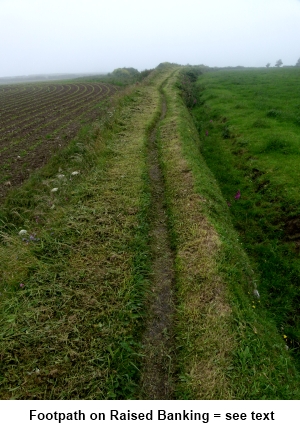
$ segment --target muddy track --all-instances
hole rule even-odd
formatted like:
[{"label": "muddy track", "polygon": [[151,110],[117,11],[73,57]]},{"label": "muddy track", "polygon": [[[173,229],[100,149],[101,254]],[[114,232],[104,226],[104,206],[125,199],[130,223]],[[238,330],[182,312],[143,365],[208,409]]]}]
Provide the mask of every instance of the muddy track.
[{"label": "muddy track", "polygon": [[148,306],[149,312],[149,317],[143,341],[144,347],[144,360],[141,381],[140,398],[149,400],[162,399],[172,399],[174,391],[174,350],[173,345],[174,341],[173,326],[174,302],[173,294],[174,278],[174,260],[169,240],[164,181],[159,161],[159,151],[157,145],[158,128],[165,116],[167,107],[165,98],[162,94],[162,112],[149,137],[148,150],[148,163],[152,197],[151,212],[151,228],[150,235],[152,256],[151,289]]}]

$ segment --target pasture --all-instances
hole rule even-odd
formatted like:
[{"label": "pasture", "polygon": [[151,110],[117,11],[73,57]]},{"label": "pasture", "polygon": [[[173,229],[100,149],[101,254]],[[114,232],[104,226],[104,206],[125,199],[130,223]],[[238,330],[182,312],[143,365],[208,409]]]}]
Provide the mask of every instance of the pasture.
[{"label": "pasture", "polygon": [[204,74],[198,78],[194,95],[196,101],[192,110],[196,125],[201,138],[201,151],[209,167],[217,179],[223,195],[226,201],[235,227],[239,234],[239,239],[250,258],[260,296],[260,304],[268,314],[268,318],[276,322],[278,329],[299,366],[300,350],[299,290],[300,278],[299,252],[300,248],[300,108],[299,96],[300,92],[300,71],[297,67],[284,69],[224,70]]}]

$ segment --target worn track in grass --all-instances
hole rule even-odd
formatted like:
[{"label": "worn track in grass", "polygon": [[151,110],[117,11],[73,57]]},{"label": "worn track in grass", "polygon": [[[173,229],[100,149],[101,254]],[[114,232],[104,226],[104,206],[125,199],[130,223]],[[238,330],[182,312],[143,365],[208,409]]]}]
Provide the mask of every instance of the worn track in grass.
[{"label": "worn track in grass", "polygon": [[141,398],[148,399],[172,399],[174,392],[173,370],[174,366],[173,331],[174,297],[173,293],[174,277],[173,267],[174,265],[172,252],[169,239],[165,197],[164,181],[159,159],[159,153],[157,145],[157,136],[160,123],[165,118],[167,107],[164,95],[162,101],[161,115],[151,132],[149,139],[148,152],[148,160],[152,199],[151,212],[151,229],[150,233],[152,258],[151,289],[151,295],[149,299],[149,317],[144,338],[145,357],[141,382]]}]

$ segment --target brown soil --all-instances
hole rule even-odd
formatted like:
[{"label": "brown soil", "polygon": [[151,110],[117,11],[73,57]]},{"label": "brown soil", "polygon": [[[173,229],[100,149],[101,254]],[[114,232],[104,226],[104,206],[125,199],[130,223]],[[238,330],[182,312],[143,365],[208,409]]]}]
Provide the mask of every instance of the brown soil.
[{"label": "brown soil", "polygon": [[289,241],[294,242],[297,251],[300,251],[300,216],[296,216],[286,221],[285,226],[286,239]]},{"label": "brown soil", "polygon": [[101,113],[96,104],[116,92],[116,88],[108,84],[94,83],[79,83],[77,84],[51,84],[29,85],[24,87],[17,85],[9,91],[1,91],[0,96],[0,201],[4,198],[10,188],[21,184],[30,174],[34,170],[46,164],[53,153],[67,144],[71,138],[75,137],[82,125],[81,120],[89,122],[98,118]]},{"label": "brown soil", "polygon": [[174,307],[173,288],[174,281],[173,264],[173,258],[168,235],[167,218],[163,175],[159,163],[159,157],[156,139],[159,122],[166,116],[166,103],[164,99],[161,116],[149,139],[149,150],[148,155],[149,173],[152,191],[152,201],[151,249],[153,258],[151,280],[151,297],[149,297],[149,318],[143,341],[144,345],[144,360],[141,381],[141,391],[140,398],[149,400],[162,399],[173,399],[173,389],[174,360],[173,337],[172,323]]}]

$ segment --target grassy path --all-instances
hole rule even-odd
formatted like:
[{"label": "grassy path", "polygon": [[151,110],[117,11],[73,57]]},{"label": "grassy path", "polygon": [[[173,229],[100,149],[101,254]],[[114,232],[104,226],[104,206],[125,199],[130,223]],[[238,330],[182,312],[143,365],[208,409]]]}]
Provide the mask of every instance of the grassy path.
[{"label": "grassy path", "polygon": [[[217,269],[216,258],[220,244],[217,233],[203,212],[204,198],[196,192],[194,172],[183,147],[187,144],[194,144],[193,126],[190,121],[188,113],[182,104],[175,85],[179,77],[175,76],[168,81],[164,89],[168,107],[168,114],[160,130],[160,153],[166,185],[166,195],[175,255],[176,287],[176,340],[178,380],[176,386],[176,396],[180,398],[230,398],[231,394],[224,372],[230,360],[228,353],[233,345],[233,338],[229,330],[230,307],[226,298],[226,291]],[[204,176],[210,172],[203,172]]]},{"label": "grassy path", "polygon": [[161,114],[149,137],[148,152],[148,159],[151,196],[151,206],[150,215],[151,219],[150,230],[150,244],[152,257],[151,274],[150,278],[151,290],[149,297],[149,315],[143,340],[144,346],[144,356],[141,383],[141,398],[148,399],[171,399],[174,395],[174,330],[173,326],[174,310],[174,260],[171,248],[168,227],[168,220],[166,209],[165,189],[157,145],[158,129],[166,114],[166,101],[164,96],[161,105]]}]

